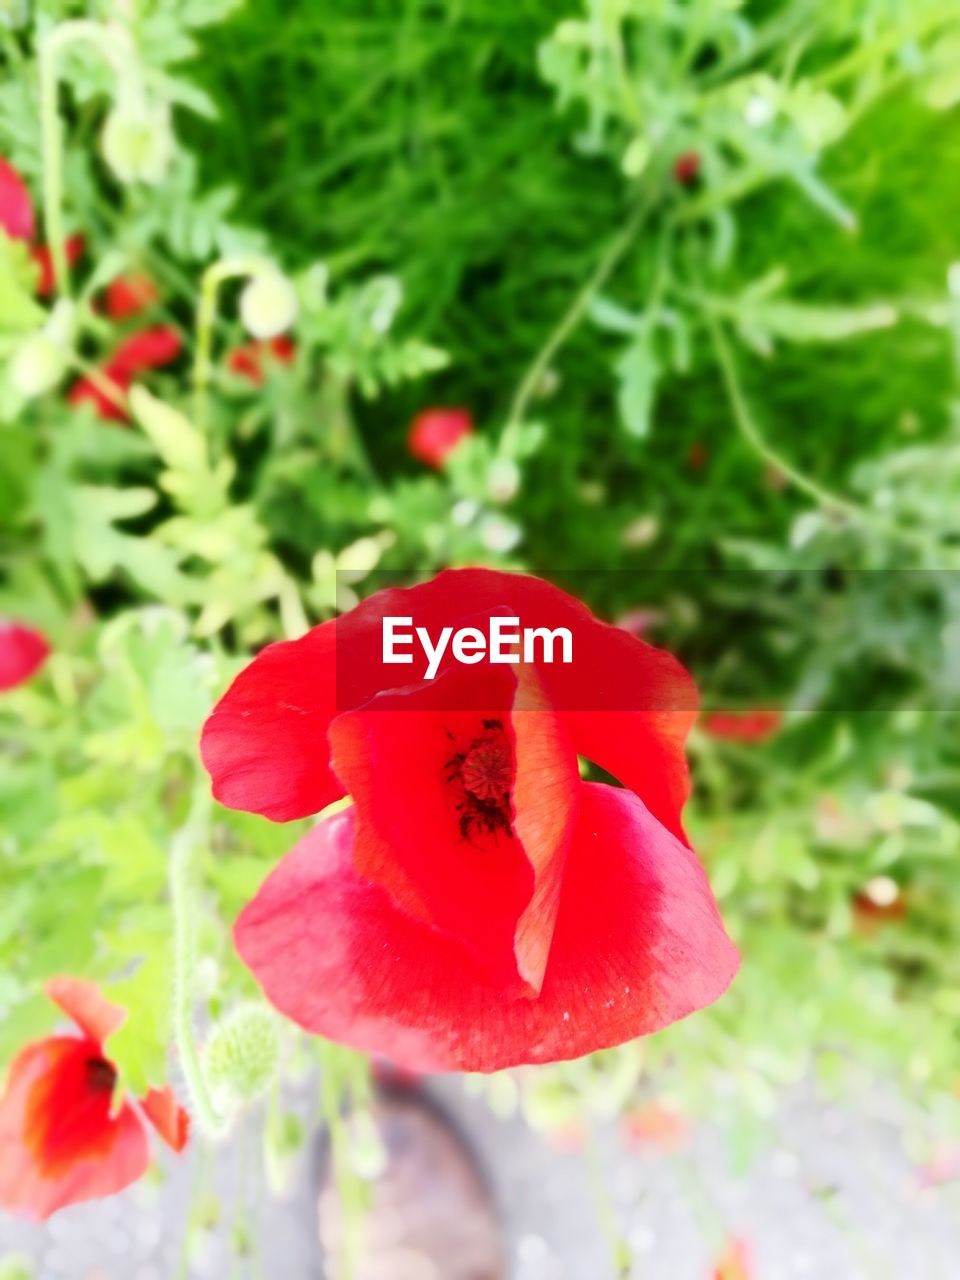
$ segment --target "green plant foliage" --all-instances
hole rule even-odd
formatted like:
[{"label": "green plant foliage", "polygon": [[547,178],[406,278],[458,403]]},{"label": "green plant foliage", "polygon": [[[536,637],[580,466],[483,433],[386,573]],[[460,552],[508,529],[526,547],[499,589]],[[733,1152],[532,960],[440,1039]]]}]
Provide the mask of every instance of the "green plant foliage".
[{"label": "green plant foliage", "polygon": [[[192,1091],[215,1081],[211,1129],[228,1122],[288,1066],[271,1022],[253,1062],[242,1035],[267,1017],[230,944],[233,919],[299,831],[199,806],[198,732],[214,700],[251,651],[355,604],[382,569],[402,573],[481,561],[564,578],[603,617],[643,610],[647,637],[676,651],[695,672],[707,707],[784,707],[782,728],[765,742],[732,742],[695,730],[689,831],[744,955],[743,974],[718,1006],[643,1043],[482,1085],[499,1111],[518,1105],[539,1129],[628,1110],[659,1080],[692,1113],[723,1107],[744,1160],[781,1087],[812,1074],[829,1090],[856,1087],[864,1073],[895,1076],[923,1108],[950,1107],[957,1080],[960,921],[960,585],[960,254],[956,240],[960,18],[943,0],[583,1],[319,3],[156,0],[117,7],[44,1],[34,24],[0,19],[0,153],[21,171],[37,206],[38,244],[85,238],[60,300],[39,296],[30,246],[0,234],[0,614],[42,627],[53,653],[35,680],[0,697],[0,1062],[55,1022],[41,985],[59,972],[95,978],[128,1014],[108,1046],[124,1087],[138,1094],[170,1077],[172,1043],[186,1034],[172,975],[189,960],[188,1013],[210,1052],[180,1062]],[[120,342],[148,325],[169,328],[181,354],[109,389],[123,422],[67,398],[76,379],[106,376]],[[436,473],[420,468],[404,446],[412,414],[432,404],[468,405],[477,430]],[[292,313],[291,347],[250,346],[243,292],[267,273]],[[111,319],[103,290],[120,274],[147,275],[158,295],[142,316]],[[266,1153],[278,1186],[303,1136],[271,1093]],[[359,1134],[357,1163],[372,1167],[370,1134]],[[180,892],[193,904],[190,921],[173,920]],[[41,93],[40,64],[56,73],[52,92]],[[875,909],[892,886],[898,912]]]}]

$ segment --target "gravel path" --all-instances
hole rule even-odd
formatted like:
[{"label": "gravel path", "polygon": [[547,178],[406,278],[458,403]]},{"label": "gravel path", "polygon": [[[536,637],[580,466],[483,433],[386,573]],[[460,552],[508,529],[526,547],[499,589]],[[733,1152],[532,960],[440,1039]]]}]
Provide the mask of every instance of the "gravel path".
[{"label": "gravel path", "polygon": [[[633,1280],[712,1280],[712,1260],[722,1239],[731,1236],[749,1241],[757,1280],[952,1280],[960,1274],[960,1180],[928,1187],[903,1152],[903,1111],[883,1091],[862,1095],[855,1106],[825,1105],[802,1088],[784,1097],[774,1126],[776,1137],[744,1176],[731,1172],[729,1146],[717,1129],[703,1125],[681,1151],[668,1155],[654,1147],[626,1150],[613,1129],[600,1131],[599,1145],[607,1202],[634,1250]],[[256,1190],[244,1198],[255,1205],[239,1222],[241,1231],[258,1234],[249,1213],[261,1217],[261,1265],[231,1253],[229,1240],[237,1225],[232,1205],[255,1156],[252,1133],[216,1156],[210,1176],[223,1210],[196,1236],[189,1260],[180,1256],[189,1203],[196,1203],[197,1160],[163,1164],[160,1176],[110,1200],[66,1211],[42,1227],[0,1217],[0,1253],[23,1253],[34,1260],[39,1280],[234,1280],[324,1280],[315,1240],[312,1155],[302,1158],[293,1196],[275,1200]],[[516,1280],[614,1280],[610,1251],[599,1228],[595,1185],[585,1153],[554,1151],[517,1119],[498,1119],[451,1078],[432,1081],[431,1091],[454,1116],[490,1174],[510,1241]]]}]

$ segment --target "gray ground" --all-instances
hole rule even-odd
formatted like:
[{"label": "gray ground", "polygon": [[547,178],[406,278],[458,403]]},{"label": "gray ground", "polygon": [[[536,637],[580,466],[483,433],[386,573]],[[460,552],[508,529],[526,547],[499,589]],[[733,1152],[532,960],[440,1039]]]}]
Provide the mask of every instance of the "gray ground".
[{"label": "gray ground", "polygon": [[[626,1151],[615,1130],[602,1131],[599,1142],[606,1197],[634,1251],[633,1280],[712,1280],[712,1258],[725,1235],[750,1241],[757,1280],[951,1280],[960,1275],[960,1181],[927,1187],[903,1151],[904,1114],[885,1092],[868,1093],[842,1108],[816,1101],[809,1090],[799,1089],[782,1097],[775,1139],[743,1177],[731,1172],[729,1147],[716,1128],[701,1127],[687,1146],[672,1156],[652,1147]],[[262,1239],[259,1265],[235,1259],[227,1246],[238,1180],[248,1187],[255,1156],[252,1133],[217,1154],[211,1176],[224,1208],[220,1224],[195,1235],[189,1258],[182,1258],[184,1227],[199,1175],[196,1158],[166,1167],[163,1181],[145,1182],[108,1201],[65,1211],[42,1228],[0,1216],[0,1252],[22,1252],[34,1259],[40,1280],[233,1280],[324,1280],[316,1243],[313,1154],[302,1159],[292,1196],[278,1200],[253,1192],[263,1230],[246,1216],[241,1224]],[[596,1181],[585,1153],[556,1151],[528,1130],[520,1119],[496,1119],[481,1100],[466,1097],[456,1079],[441,1079],[429,1086],[471,1141],[491,1179],[511,1244],[515,1280],[613,1280],[609,1247],[598,1225]]]}]

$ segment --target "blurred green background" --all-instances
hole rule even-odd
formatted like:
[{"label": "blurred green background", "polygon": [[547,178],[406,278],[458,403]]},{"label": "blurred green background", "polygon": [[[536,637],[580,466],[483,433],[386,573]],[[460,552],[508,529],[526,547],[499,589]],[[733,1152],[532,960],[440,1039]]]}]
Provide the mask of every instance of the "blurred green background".
[{"label": "blurred green background", "polygon": [[[0,1057],[52,1022],[39,984],[63,969],[108,980],[132,1010],[115,1056],[132,1087],[162,1073],[169,1035],[167,853],[197,777],[196,734],[213,699],[249,651],[348,606],[374,569],[415,571],[481,561],[574,580],[598,615],[627,621],[692,665],[709,709],[779,712],[759,732],[703,720],[690,744],[696,786],[688,823],[745,963],[731,994],[716,1007],[644,1043],[522,1079],[523,1104],[538,1127],[559,1131],[590,1108],[629,1110],[668,1079],[671,1096],[693,1114],[712,1110],[719,1080],[738,1150],[749,1154],[784,1085],[813,1076],[831,1092],[892,1076],[912,1102],[956,1128],[960,807],[960,427],[960,222],[960,17],[940,0],[592,0],[565,8],[547,0],[287,4],[144,0],[123,7],[45,3],[1,14],[0,153],[25,177],[38,210],[37,242],[83,234],[71,306],[33,299],[36,279],[18,241],[1,240],[0,612],[42,628],[54,650],[42,674],[0,704],[0,734],[11,749],[1,777]],[[224,811],[203,864],[199,948],[214,977],[200,1000],[216,1018],[252,991],[230,948],[229,923],[295,833]],[[129,405],[127,426],[66,399],[71,383],[105,366],[119,339],[149,324],[173,327],[183,354],[142,377],[153,394]],[[265,263],[296,286],[293,359],[257,354],[259,381],[238,374],[229,355],[250,342],[237,298]],[[434,405],[468,408],[476,430],[433,471],[410,455],[406,432],[417,413]],[[148,312],[116,319],[102,301],[110,280],[146,274],[157,290]],[[95,25],[57,45],[55,93],[38,93],[38,54],[78,18]],[[43,385],[27,376],[39,341],[57,366]]]}]

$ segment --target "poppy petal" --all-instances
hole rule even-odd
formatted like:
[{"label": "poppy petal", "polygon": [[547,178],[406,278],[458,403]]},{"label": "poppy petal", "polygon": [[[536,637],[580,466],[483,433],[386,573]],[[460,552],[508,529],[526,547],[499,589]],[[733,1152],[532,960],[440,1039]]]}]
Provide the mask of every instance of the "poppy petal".
[{"label": "poppy petal", "polygon": [[204,764],[212,778],[214,795],[223,805],[261,814],[275,821],[287,821],[313,814],[344,795],[344,787],[330,769],[327,730],[337,710],[334,622],[327,622],[297,640],[267,645],[234,681],[204,724],[200,747]]},{"label": "poppy petal", "polygon": [[527,575],[483,569],[445,570],[428,582],[407,589],[377,592],[340,620],[344,642],[338,647],[340,699],[372,678],[383,678],[381,620],[384,615],[412,615],[414,623],[436,636],[442,627],[497,613],[519,617],[521,627],[568,628],[573,636],[573,662],[535,663],[546,701],[561,718],[576,751],[635,792],[658,820],[682,840],[681,812],[689,793],[689,774],[683,745],[697,715],[698,697],[693,678],[673,656],[593,616],[585,605],[550,583]]},{"label": "poppy petal", "polygon": [[[334,770],[354,799],[358,818],[354,862],[360,875],[383,886],[402,909],[467,944],[485,961],[517,974],[535,993],[541,985],[558,906],[560,877],[581,783],[575,756],[551,712],[535,705],[529,672],[520,685],[514,673],[501,667],[470,671],[452,668],[433,682],[422,682],[395,694],[383,694],[365,709],[335,718],[330,731]],[[479,687],[488,689],[490,712],[453,710],[462,704],[454,686],[468,683],[475,698]],[[516,702],[509,714],[499,709]]]},{"label": "poppy petal", "polygon": [[141,1109],[162,1139],[176,1152],[181,1152],[186,1145],[189,1135],[190,1120],[187,1113],[178,1103],[171,1089],[167,1086],[160,1090],[153,1088],[140,1100]]},{"label": "poppy petal", "polygon": [[359,878],[352,864],[357,815],[350,809],[324,820],[280,863],[236,922],[235,939],[240,954],[275,1007],[308,1030],[383,1055],[409,1070],[495,1071],[512,1065],[574,1058],[657,1030],[720,997],[740,963],[735,948],[725,933],[703,871],[692,852],[662,827],[631,792],[598,784],[583,785],[580,815],[567,860],[559,911],[541,992],[537,998],[516,998],[459,943],[398,909],[383,889]]},{"label": "poppy petal", "polygon": [[44,663],[50,652],[49,646],[44,636],[35,629],[0,618],[0,692],[10,690],[30,679]]},{"label": "poppy petal", "polygon": [[126,1016],[124,1009],[108,1000],[94,983],[85,980],[62,976],[47,981],[45,993],[91,1040],[101,1045],[121,1026]]},{"label": "poppy petal", "polygon": [[4,159],[0,157],[0,227],[13,239],[31,242],[35,233],[35,223],[33,205],[29,192],[19,173]]},{"label": "poppy petal", "polygon": [[93,1042],[67,1038],[51,1038],[26,1047],[12,1063],[0,1108],[0,1205],[8,1211],[41,1220],[67,1205],[110,1195],[136,1181],[146,1170],[149,1160],[147,1137],[137,1116],[127,1104],[111,1118],[109,1090],[89,1094],[81,1083],[97,1047]]},{"label": "poppy petal", "polygon": [[[326,731],[336,712],[357,708],[382,691],[406,683],[383,664],[383,618],[410,616],[434,637],[442,630],[499,614],[520,617],[522,627],[568,628],[576,637],[573,663],[533,663],[546,702],[561,720],[575,751],[632,788],[659,821],[682,840],[681,812],[690,788],[683,743],[697,714],[697,689],[685,669],[670,655],[596,618],[578,601],[547,582],[524,575],[480,569],[445,570],[426,584],[377,592],[348,613],[297,641],[267,647],[241,674],[215,709],[204,731],[204,758],[220,802],[283,821],[313,814],[344,793],[331,779]],[[483,699],[466,695],[462,705],[483,709]]]}]

